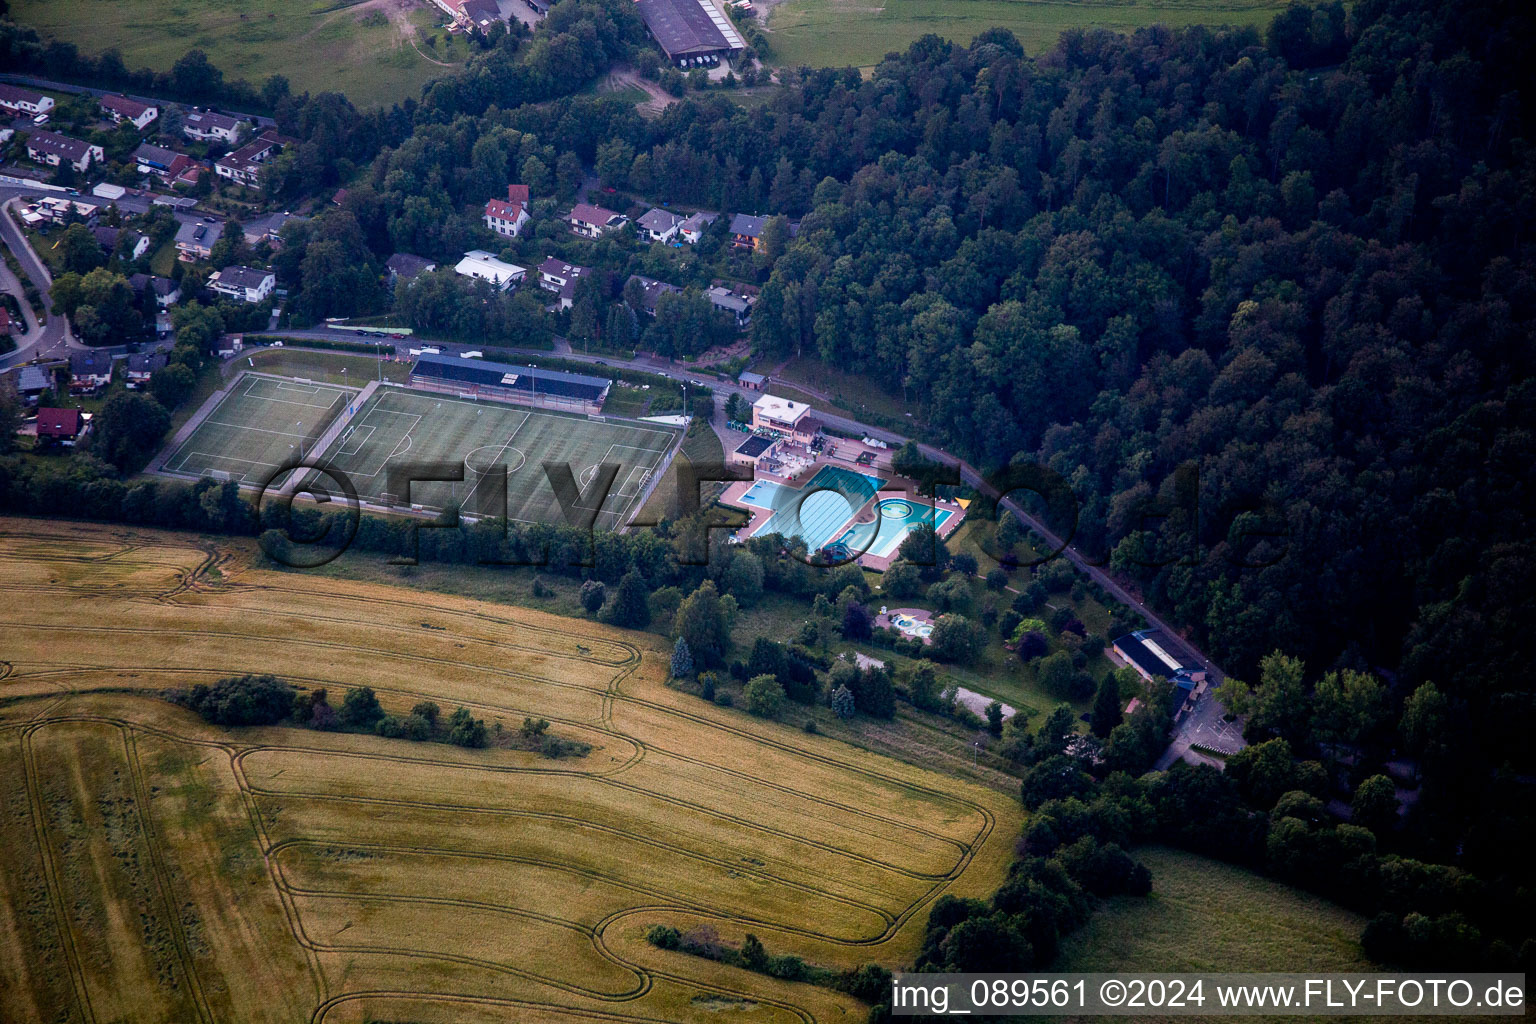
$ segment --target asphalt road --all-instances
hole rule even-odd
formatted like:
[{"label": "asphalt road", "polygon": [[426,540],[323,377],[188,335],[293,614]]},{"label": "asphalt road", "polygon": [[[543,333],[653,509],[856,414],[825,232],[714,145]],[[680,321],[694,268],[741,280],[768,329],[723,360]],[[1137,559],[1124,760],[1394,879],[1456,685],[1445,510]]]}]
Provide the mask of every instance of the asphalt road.
[{"label": "asphalt road", "polygon": [[[26,275],[37,288],[47,315],[47,324],[38,327],[25,297],[14,278],[7,270],[0,282],[15,294],[28,320],[29,333],[16,339],[18,347],[12,352],[0,357],[0,369],[41,358],[66,357],[70,351],[85,349],[73,336],[64,317],[52,315],[51,276],[9,216],[0,215],[0,239],[16,257]],[[0,207],[23,195],[37,194],[35,189],[0,184]]]}]

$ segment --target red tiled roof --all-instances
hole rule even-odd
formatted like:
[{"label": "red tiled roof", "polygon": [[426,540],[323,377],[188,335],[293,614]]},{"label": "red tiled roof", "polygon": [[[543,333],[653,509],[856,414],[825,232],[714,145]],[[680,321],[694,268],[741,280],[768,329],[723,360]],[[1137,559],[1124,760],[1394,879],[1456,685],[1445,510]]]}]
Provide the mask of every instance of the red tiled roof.
[{"label": "red tiled roof", "polygon": [[486,215],[500,218],[510,221],[516,221],[522,210],[523,206],[498,199],[492,199],[487,201],[485,208]]},{"label": "red tiled roof", "polygon": [[133,119],[137,119],[150,109],[150,105],[120,95],[110,95],[99,98],[101,106],[118,114]]},{"label": "red tiled roof", "polygon": [[521,205],[526,207],[531,200],[530,186],[523,184],[509,184],[507,201],[513,203]]},{"label": "red tiled roof", "polygon": [[41,408],[38,412],[37,421],[37,436],[41,438],[63,438],[72,439],[78,435],[80,428],[80,410],[74,409]]}]

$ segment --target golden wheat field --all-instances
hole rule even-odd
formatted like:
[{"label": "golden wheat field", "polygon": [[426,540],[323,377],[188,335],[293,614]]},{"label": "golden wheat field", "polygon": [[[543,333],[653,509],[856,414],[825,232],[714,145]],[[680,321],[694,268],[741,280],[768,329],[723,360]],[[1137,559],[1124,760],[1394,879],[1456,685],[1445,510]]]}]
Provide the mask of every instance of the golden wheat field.
[{"label": "golden wheat field", "polygon": [[[1022,814],[1007,796],[675,692],[663,686],[667,653],[658,638],[538,613],[401,588],[258,570],[193,536],[0,518],[0,990],[5,1020],[62,1022],[663,1021],[862,1022],[867,1008],[833,989],[783,981],[647,944],[649,925],[712,926],[729,943],[756,932],[769,949],[828,967],[910,963],[932,901],[944,893],[984,896],[1002,881]],[[515,727],[526,714],[548,718],[560,735],[592,744],[587,756],[555,760],[515,749],[476,749],[283,727],[224,730],[154,696],[154,691],[246,672],[273,672],[302,687],[371,685],[391,712],[428,698]]]}]

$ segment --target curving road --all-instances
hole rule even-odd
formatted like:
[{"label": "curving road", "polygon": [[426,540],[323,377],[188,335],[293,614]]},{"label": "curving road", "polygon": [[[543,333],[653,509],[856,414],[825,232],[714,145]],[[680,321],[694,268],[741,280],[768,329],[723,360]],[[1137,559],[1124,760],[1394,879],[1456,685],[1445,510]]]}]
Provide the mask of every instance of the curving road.
[{"label": "curving road", "polygon": [[[18,349],[0,357],[0,369],[42,358],[66,358],[72,350],[85,350],[84,345],[74,338],[65,317],[53,313],[50,291],[52,284],[51,276],[7,212],[0,212],[0,240],[16,257],[24,272],[40,294],[48,322],[39,326],[19,282],[4,263],[0,260],[0,289],[16,295],[29,329],[25,335],[16,339]],[[38,189],[0,184],[0,207],[8,211],[12,201],[24,195],[37,195]]]}]

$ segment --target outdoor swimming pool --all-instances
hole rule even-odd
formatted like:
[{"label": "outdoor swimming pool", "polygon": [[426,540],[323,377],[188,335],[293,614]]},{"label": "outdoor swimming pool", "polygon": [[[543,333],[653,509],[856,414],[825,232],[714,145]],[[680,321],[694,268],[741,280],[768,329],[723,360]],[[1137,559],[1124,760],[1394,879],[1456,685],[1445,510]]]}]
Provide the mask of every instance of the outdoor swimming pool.
[{"label": "outdoor swimming pool", "polygon": [[856,512],[876,497],[881,480],[876,478],[825,464],[804,486],[793,487],[767,480],[758,480],[737,499],[741,504],[774,512],[753,535],[782,534],[787,537],[801,537],[812,552],[824,547]]},{"label": "outdoor swimming pool", "polygon": [[929,523],[937,532],[955,513],[951,510],[943,509],[904,498],[888,498],[880,502],[880,515],[875,522],[855,524],[838,538],[854,554],[864,553],[883,558],[891,557],[911,530],[920,524]]}]

